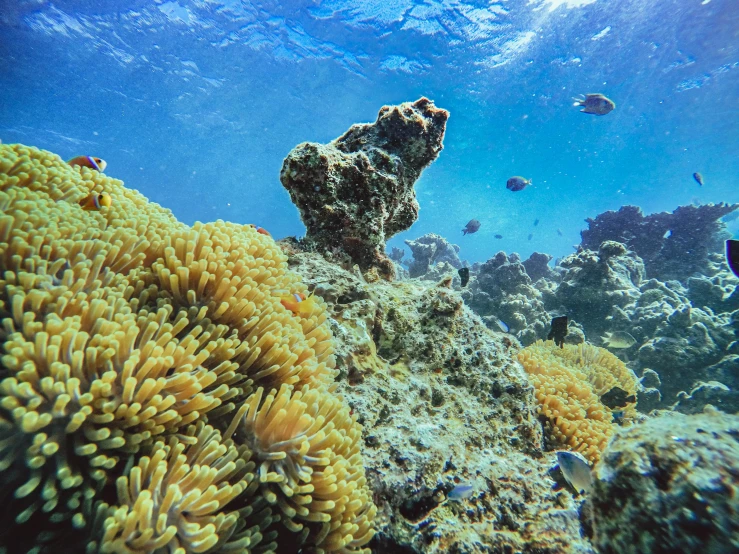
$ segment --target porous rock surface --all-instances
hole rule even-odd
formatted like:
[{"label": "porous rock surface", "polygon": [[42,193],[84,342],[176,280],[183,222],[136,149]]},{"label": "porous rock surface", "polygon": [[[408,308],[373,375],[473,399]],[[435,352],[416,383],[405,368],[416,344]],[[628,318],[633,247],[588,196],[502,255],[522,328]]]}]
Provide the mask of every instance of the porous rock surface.
[{"label": "porous rock surface", "polygon": [[723,414],[711,408],[698,415],[667,414],[621,431],[613,437],[594,472],[594,484],[589,501],[592,508],[593,541],[601,554],[725,554],[739,551],[739,416]]},{"label": "porous rock surface", "polygon": [[[554,490],[548,472],[555,463],[553,454],[542,452],[542,431],[536,417],[536,402],[522,367],[514,360],[519,344],[509,335],[492,332],[465,306],[459,293],[451,288],[451,276],[439,283],[414,280],[389,283],[381,280],[367,284],[358,269],[349,272],[311,253],[297,253],[290,257],[290,265],[328,303],[340,374],[339,390],[359,415],[364,428],[364,456],[367,475],[378,509],[378,533],[371,544],[373,551],[387,553],[490,553],[507,552],[564,554],[593,552],[589,542],[581,536],[576,500],[564,489]],[[470,498],[456,503],[444,497],[458,484],[471,484],[475,490]]]},{"label": "porous rock surface", "polygon": [[374,269],[386,279],[392,279],[395,273],[392,263],[385,253],[385,240],[408,228],[417,220],[419,207],[413,186],[424,168],[436,159],[441,150],[448,112],[435,106],[431,100],[422,98],[412,103],[382,107],[374,124],[355,124],[343,135],[326,145],[306,142],[295,147],[284,160],[280,175],[280,179],[300,213],[307,230],[303,245],[314,250],[346,256],[364,271]]},{"label": "porous rock surface", "polygon": [[447,263],[456,269],[462,268],[463,264],[458,255],[460,248],[457,244],[452,244],[439,235],[433,233],[429,233],[414,240],[405,240],[406,245],[410,248],[413,256],[413,260],[409,266],[408,270],[411,278],[417,277],[426,278],[426,274],[432,265],[441,262]]}]

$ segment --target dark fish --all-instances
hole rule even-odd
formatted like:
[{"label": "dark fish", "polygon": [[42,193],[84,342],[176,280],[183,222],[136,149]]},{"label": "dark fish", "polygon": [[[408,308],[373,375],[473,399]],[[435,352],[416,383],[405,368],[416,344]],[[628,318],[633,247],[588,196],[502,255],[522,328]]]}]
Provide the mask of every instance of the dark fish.
[{"label": "dark fish", "polygon": [[529,242],[531,239],[532,241],[533,235],[533,234],[529,234],[528,237]]},{"label": "dark fish", "polygon": [[615,109],[615,103],[604,95],[599,93],[588,93],[583,97],[581,94],[579,98],[572,98],[575,101],[574,106],[582,106],[581,112],[600,116],[605,115]]},{"label": "dark fish", "polygon": [[502,235],[498,234],[496,234],[495,236],[494,234],[494,238],[498,239],[502,239],[503,237]]},{"label": "dark fish", "polygon": [[469,221],[464,229],[462,229],[463,235],[470,233],[470,234],[474,233],[478,231],[481,225],[479,221],[475,219],[473,219]]},{"label": "dark fish", "polygon": [[726,254],[727,262],[731,270],[735,276],[739,277],[739,240],[726,240]]},{"label": "dark fish", "polygon": [[702,174],[698,172],[694,172],[696,173],[693,173],[693,177],[697,183],[701,186],[705,185],[704,184],[704,180]]},{"label": "dark fish", "polygon": [[514,176],[507,180],[506,188],[514,192],[520,191],[524,189],[532,183],[530,179],[528,180],[523,177],[519,176]]},{"label": "dark fish", "polygon": [[551,329],[547,337],[547,340],[554,340],[555,344],[563,348],[565,338],[568,332],[568,316],[559,316],[553,318],[551,324]]},{"label": "dark fish", "polygon": [[559,236],[563,236],[563,234],[561,230],[559,229],[557,229],[557,233]]},{"label": "dark fish", "polygon": [[538,225],[540,220],[539,219],[535,219],[534,223],[532,224],[535,226],[537,226]]},{"label": "dark fish", "polygon": [[620,387],[614,387],[600,397],[601,403],[611,409],[623,408],[629,403],[636,403],[636,395],[629,395],[629,393]]},{"label": "dark fish", "polygon": [[461,287],[465,287],[468,284],[470,275],[469,268],[463,267],[458,270],[458,273],[461,280]]}]

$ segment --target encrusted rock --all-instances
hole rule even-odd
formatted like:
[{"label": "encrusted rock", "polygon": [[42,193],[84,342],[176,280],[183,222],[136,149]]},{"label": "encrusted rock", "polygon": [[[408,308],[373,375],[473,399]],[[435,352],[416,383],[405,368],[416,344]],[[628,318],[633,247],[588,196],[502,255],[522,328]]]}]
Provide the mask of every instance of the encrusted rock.
[{"label": "encrusted rock", "polygon": [[[463,303],[460,293],[451,288],[449,277],[436,283],[420,280],[366,283],[359,271],[348,272],[310,252],[291,257],[291,264],[329,305],[341,392],[364,424],[364,459],[369,482],[379,509],[377,534],[371,545],[375,552],[423,554],[514,552],[547,552],[561,554],[593,554],[591,546],[581,535],[576,502],[567,491],[553,489],[548,469],[555,465],[553,454],[542,452],[542,433],[532,389],[521,366],[513,360],[519,343],[509,335],[491,332]],[[448,493],[459,483],[473,486],[472,497],[459,502],[446,500]]]},{"label": "encrusted rock", "polygon": [[689,416],[674,414],[665,415],[621,431],[612,439],[594,472],[594,485],[590,497],[593,519],[594,543],[601,554],[724,554],[737,551],[739,545],[739,417],[722,414],[710,408],[707,413]]},{"label": "encrusted rock", "polygon": [[311,249],[345,255],[365,271],[375,268],[385,279],[392,279],[395,273],[392,263],[385,253],[385,240],[408,228],[417,220],[419,207],[413,186],[424,168],[434,161],[441,150],[448,112],[435,107],[432,101],[422,98],[415,102],[382,107],[375,123],[353,125],[345,134],[328,144],[303,143],[294,148],[283,162],[280,179],[300,213],[307,230],[304,242]]},{"label": "encrusted rock", "polygon": [[424,275],[432,265],[441,262],[446,262],[456,269],[460,269],[463,265],[458,255],[460,248],[458,245],[449,243],[446,239],[433,233],[429,233],[420,237],[415,240],[406,240],[405,242],[411,250],[413,255],[413,261],[409,267],[410,277],[419,277]]}]

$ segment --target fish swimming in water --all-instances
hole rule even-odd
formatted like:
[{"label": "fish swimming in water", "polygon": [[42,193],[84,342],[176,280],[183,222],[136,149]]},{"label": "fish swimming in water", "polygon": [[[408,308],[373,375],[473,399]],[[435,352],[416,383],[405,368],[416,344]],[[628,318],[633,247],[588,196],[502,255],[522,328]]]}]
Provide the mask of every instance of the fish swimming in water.
[{"label": "fish swimming in water", "polygon": [[620,349],[629,348],[638,342],[633,336],[627,332],[621,331],[617,331],[615,332],[606,332],[601,339],[607,348],[615,348]]},{"label": "fish swimming in water", "polygon": [[559,236],[563,236],[563,234],[561,230],[559,229],[557,229],[557,233]]},{"label": "fish swimming in water", "polygon": [[560,468],[566,480],[578,493],[589,492],[592,486],[592,478],[590,465],[586,459],[580,454],[576,452],[564,451],[558,451],[556,454]]},{"label": "fish swimming in water", "polygon": [[529,241],[532,240],[533,236],[533,233],[528,235],[528,239]]},{"label": "fish swimming in water", "polygon": [[532,224],[535,226],[537,226],[538,225],[540,220],[539,219],[535,219],[534,223]]},{"label": "fish swimming in water", "polygon": [[528,180],[523,177],[519,176],[513,176],[507,180],[506,188],[514,192],[520,191],[524,189],[528,186],[532,184],[532,182],[529,178]]},{"label": "fish swimming in water", "polygon": [[464,287],[463,288],[468,284],[470,275],[469,268],[463,267],[458,270],[458,274],[460,278],[461,282],[461,287]]},{"label": "fish swimming in water", "polygon": [[462,501],[470,498],[474,494],[474,490],[473,485],[461,484],[456,486],[446,495],[447,499],[454,501]]},{"label": "fish swimming in water", "polygon": [[496,234],[495,236],[494,234],[494,238],[498,239],[502,239],[503,237],[502,235],[498,234]]},{"label": "fish swimming in water", "polygon": [[731,270],[735,276],[739,277],[739,240],[730,240],[732,239],[726,241],[726,254],[727,262]]},{"label": "fish swimming in water", "polygon": [[280,302],[285,308],[289,310],[295,315],[299,315],[303,317],[309,316],[312,312],[315,306],[315,299],[313,293],[307,297],[302,293],[294,293],[292,294],[280,296]]},{"label": "fish swimming in water", "polygon": [[616,107],[614,102],[600,93],[589,93],[583,96],[581,95],[577,98],[573,98],[574,102],[573,106],[582,106],[583,108],[579,112],[601,116],[607,114],[612,111]]},{"label": "fish swimming in water", "polygon": [[110,207],[112,204],[112,197],[106,193],[92,193],[78,202],[84,211],[99,211],[103,207]]},{"label": "fish swimming in water", "polygon": [[614,387],[600,397],[601,403],[611,409],[623,408],[630,403],[636,403],[637,399],[635,395],[631,394],[619,387]]},{"label": "fish swimming in water", "polygon": [[495,318],[495,321],[497,325],[501,332],[507,333],[511,332],[509,327],[505,322],[500,319]]},{"label": "fish swimming in water", "polygon": [[480,221],[473,219],[469,221],[464,229],[462,229],[463,235],[472,234],[478,231],[481,225]]},{"label": "fish swimming in water", "polygon": [[554,340],[555,344],[563,348],[565,338],[568,332],[568,316],[557,316],[552,319],[551,324],[551,329],[547,337],[547,340]]},{"label": "fish swimming in water", "polygon": [[625,415],[623,410],[617,410],[612,412],[612,422],[618,425],[623,425],[625,420]]},{"label": "fish swimming in water", "polygon": [[271,236],[271,235],[267,230],[263,228],[253,224],[248,225],[254,228],[255,228],[257,233],[267,236]]},{"label": "fish swimming in water", "polygon": [[95,170],[99,172],[103,172],[107,166],[107,163],[103,160],[101,158],[89,156],[77,156],[77,157],[70,159],[67,163],[72,166],[78,166],[87,167]]},{"label": "fish swimming in water", "polygon": [[696,173],[693,173],[693,177],[697,183],[701,186],[705,185],[704,184],[704,180],[702,174],[698,172],[694,172]]}]

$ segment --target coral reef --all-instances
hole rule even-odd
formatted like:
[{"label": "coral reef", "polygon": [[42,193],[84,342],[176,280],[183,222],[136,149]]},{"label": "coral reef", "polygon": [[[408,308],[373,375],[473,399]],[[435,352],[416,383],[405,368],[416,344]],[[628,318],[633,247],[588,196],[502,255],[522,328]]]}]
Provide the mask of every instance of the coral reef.
[{"label": "coral reef", "polygon": [[643,424],[619,431],[613,438],[594,472],[594,485],[590,499],[595,544],[601,554],[665,554],[677,552],[689,554],[722,554],[739,550],[739,489],[737,478],[739,471],[739,418],[708,409],[707,413],[689,416],[677,414],[662,415]]},{"label": "coral reef", "polygon": [[[617,387],[635,396],[638,386],[636,376],[617,358],[606,350],[587,343],[559,347],[552,341],[538,341],[518,352],[518,357],[535,388],[540,414],[545,418],[552,446],[556,448],[567,448],[581,453],[593,462],[597,462],[609,439],[616,429],[612,410],[602,403],[601,397]],[[628,403],[623,407],[616,408],[627,422],[636,416],[634,403]]]},{"label": "coral reef", "polygon": [[304,245],[319,251],[345,255],[365,272],[374,268],[385,279],[392,279],[395,273],[392,263],[385,253],[385,241],[399,232],[408,229],[417,219],[419,209],[413,186],[424,168],[436,159],[441,150],[448,112],[435,107],[432,101],[422,98],[412,103],[382,107],[375,123],[354,125],[345,134],[328,144],[303,143],[294,148],[284,161],[279,178],[297,207],[307,228]]},{"label": "coral reef", "polygon": [[739,204],[718,204],[680,206],[671,213],[663,212],[644,216],[640,208],[633,206],[624,206],[617,211],[608,211],[586,220],[590,228],[581,232],[581,247],[595,251],[604,241],[617,241],[625,244],[645,261],[647,276],[664,282],[672,279],[683,281],[695,273],[708,274],[709,259],[710,253],[721,252],[723,244],[725,224],[718,220],[739,208]]},{"label": "coral reef", "polygon": [[[61,537],[72,552],[91,540],[106,552],[142,552],[175,547],[181,552],[230,551],[256,546],[266,552],[305,545],[319,552],[367,552],[374,509],[365,483],[358,442],[361,426],[334,392],[335,358],[324,304],[316,299],[312,312],[296,316],[280,304],[281,295],[307,291],[274,241],[250,226],[220,222],[184,226],[165,210],[110,177],[85,167],[72,167],[51,153],[19,145],[0,145],[0,309],[3,355],[0,370],[0,484],[6,507],[0,520],[0,547],[11,544],[18,550],[38,548]],[[277,437],[267,429],[248,425],[270,418],[269,404],[291,396],[288,413],[279,418],[296,431],[312,417],[310,438]],[[84,211],[77,202],[91,193],[109,193],[113,204],[98,211]],[[276,461],[296,452],[289,472]],[[296,463],[310,450],[308,468]],[[237,405],[248,406],[250,412],[234,414]]]},{"label": "coral reef", "polygon": [[405,242],[412,251],[413,259],[408,269],[411,278],[420,277],[425,277],[425,275],[433,264],[444,262],[456,269],[462,268],[463,264],[458,255],[460,249],[458,245],[449,243],[446,239],[433,233],[429,233],[420,237],[415,240],[406,240]]},{"label": "coral reef", "polygon": [[527,260],[523,261],[523,265],[532,282],[535,282],[543,278],[552,280],[556,279],[557,275],[548,265],[552,258],[552,256],[548,254],[537,252],[533,252]]},{"label": "coral reef", "polygon": [[[548,470],[554,465],[554,455],[542,453],[542,434],[533,391],[521,366],[514,361],[518,343],[508,335],[490,332],[466,306],[448,277],[437,283],[420,280],[366,283],[358,270],[350,273],[312,253],[296,253],[290,257],[291,267],[327,302],[335,340],[340,390],[362,422],[367,478],[378,507],[378,533],[370,544],[375,552],[439,553],[531,552],[592,553],[589,543],[581,537],[575,500],[563,489],[553,490]],[[444,499],[458,483],[470,484],[474,490],[472,497],[460,503]]]},{"label": "coral reef", "polygon": [[[472,270],[477,269],[475,279],[471,279],[468,289],[462,294],[469,306],[481,316],[492,316],[492,321],[499,319],[508,325],[511,333],[517,337],[525,346],[545,337],[548,332],[551,318],[544,306],[541,292],[532,285],[532,281],[516,253],[507,256],[504,252],[498,252],[495,256],[477,268],[473,266]],[[490,328],[497,329],[497,324],[492,323]]]}]

